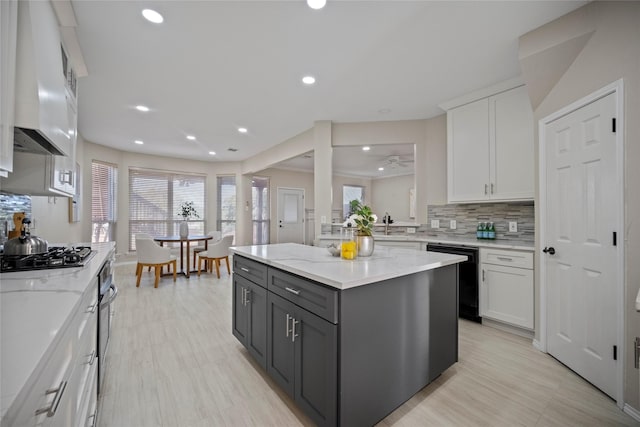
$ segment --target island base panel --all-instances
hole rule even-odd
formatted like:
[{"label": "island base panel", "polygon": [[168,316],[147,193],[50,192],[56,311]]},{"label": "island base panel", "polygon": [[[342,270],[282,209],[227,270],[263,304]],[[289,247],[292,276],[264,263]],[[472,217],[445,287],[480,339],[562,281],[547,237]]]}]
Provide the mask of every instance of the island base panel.
[{"label": "island base panel", "polygon": [[457,264],[413,274],[343,291],[341,295],[340,321],[340,387],[339,424],[343,426],[367,426],[375,424],[411,397],[457,361],[458,339],[457,319],[458,293],[458,275]]}]

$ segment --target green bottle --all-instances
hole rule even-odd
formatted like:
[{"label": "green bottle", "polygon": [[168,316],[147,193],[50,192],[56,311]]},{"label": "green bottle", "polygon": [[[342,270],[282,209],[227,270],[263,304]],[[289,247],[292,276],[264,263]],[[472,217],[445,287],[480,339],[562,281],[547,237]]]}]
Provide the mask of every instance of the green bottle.
[{"label": "green bottle", "polygon": [[478,222],[477,233],[477,239],[483,239],[484,237],[484,224],[480,222]]},{"label": "green bottle", "polygon": [[482,233],[483,239],[488,239],[489,237],[489,224],[488,222],[482,224]]},{"label": "green bottle", "polygon": [[488,232],[488,238],[492,240],[495,240],[495,230],[494,223],[492,222],[489,223]]}]

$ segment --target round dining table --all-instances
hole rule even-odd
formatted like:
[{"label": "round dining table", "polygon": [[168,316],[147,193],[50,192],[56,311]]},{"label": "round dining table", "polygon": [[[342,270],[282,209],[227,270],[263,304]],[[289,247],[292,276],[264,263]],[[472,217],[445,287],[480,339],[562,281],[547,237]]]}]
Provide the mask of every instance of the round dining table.
[{"label": "round dining table", "polygon": [[[190,243],[204,241],[205,252],[208,247],[208,241],[214,238],[212,236],[204,235],[190,235],[184,238],[177,236],[166,236],[154,237],[154,240],[160,243],[160,247],[167,243],[180,243],[180,273],[184,274],[189,279],[191,270],[189,253],[190,249]],[[184,268],[184,258],[185,254],[184,247],[186,243],[186,271]],[[194,266],[194,272],[196,271]]]}]

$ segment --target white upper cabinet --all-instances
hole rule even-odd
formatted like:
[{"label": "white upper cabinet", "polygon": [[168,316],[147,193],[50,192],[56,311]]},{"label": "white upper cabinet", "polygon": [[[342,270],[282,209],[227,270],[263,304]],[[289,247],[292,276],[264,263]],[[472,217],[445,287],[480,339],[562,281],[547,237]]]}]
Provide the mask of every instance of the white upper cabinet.
[{"label": "white upper cabinet", "polygon": [[534,196],[533,115],[525,85],[524,85],[447,110],[448,203],[498,201],[532,200]]},{"label": "white upper cabinet", "polygon": [[18,8],[18,0],[2,0],[0,3],[0,174],[13,171],[13,139],[14,107],[15,69],[17,36]]},{"label": "white upper cabinet", "polygon": [[68,134],[69,130],[65,83],[66,77],[62,62],[61,47],[61,39],[57,19],[50,1],[20,1],[18,11],[18,28],[15,121],[15,126],[35,131],[48,140],[59,153],[66,156],[71,155],[74,148]]}]

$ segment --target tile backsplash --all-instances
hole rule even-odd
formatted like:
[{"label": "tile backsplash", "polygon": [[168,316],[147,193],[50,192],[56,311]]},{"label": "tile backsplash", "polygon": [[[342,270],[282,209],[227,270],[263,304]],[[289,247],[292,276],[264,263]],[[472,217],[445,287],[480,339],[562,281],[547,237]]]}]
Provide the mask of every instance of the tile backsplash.
[{"label": "tile backsplash", "polygon": [[26,212],[27,217],[31,216],[32,209],[31,206],[31,197],[24,195],[17,195],[0,192],[0,242],[6,241],[9,230],[13,230],[13,214],[16,212]]},{"label": "tile backsplash", "polygon": [[[440,221],[440,227],[436,229],[430,227],[430,223],[426,225],[427,234],[442,237],[475,237],[478,222],[494,222],[497,240],[516,240],[530,242],[534,242],[535,235],[534,202],[512,202],[508,203],[486,203],[466,204],[428,205],[428,216],[429,222],[436,219]],[[517,232],[508,232],[508,224],[511,220],[517,222]],[[456,229],[449,229],[450,220],[456,220]]]}]

